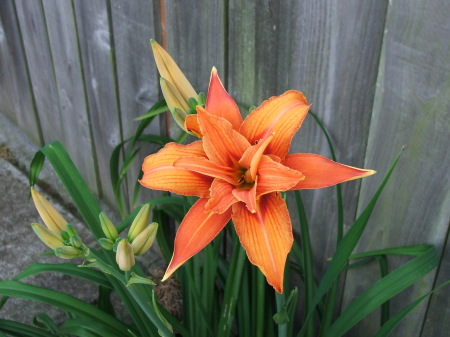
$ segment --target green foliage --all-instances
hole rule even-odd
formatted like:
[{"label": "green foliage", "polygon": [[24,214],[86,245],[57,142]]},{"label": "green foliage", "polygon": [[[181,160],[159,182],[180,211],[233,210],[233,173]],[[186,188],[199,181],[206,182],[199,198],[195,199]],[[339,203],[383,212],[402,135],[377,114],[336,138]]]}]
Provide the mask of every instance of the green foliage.
[{"label": "green foliage", "polygon": [[[338,215],[336,220],[337,232],[337,248],[322,278],[315,281],[312,250],[308,222],[300,192],[294,191],[295,206],[299,216],[298,230],[300,237],[294,243],[286,266],[284,294],[275,293],[259,270],[250,264],[235,232],[231,225],[205,248],[188,261],[174,274],[182,291],[182,320],[178,319],[157,301],[153,288],[155,282],[148,280],[138,264],[125,274],[118,269],[113,252],[100,248],[92,250],[82,269],[74,264],[32,264],[10,281],[0,281],[1,306],[11,296],[43,302],[65,310],[69,316],[59,327],[45,314],[36,315],[33,326],[0,319],[0,333],[17,336],[173,336],[173,332],[186,337],[200,336],[225,337],[233,335],[246,336],[303,336],[340,337],[375,309],[381,308],[380,328],[375,337],[388,336],[399,322],[434,291],[424,295],[391,317],[389,310],[389,300],[424,276],[437,266],[438,260],[434,247],[427,245],[391,248],[351,255],[361,237],[377,201],[399,160],[399,154],[371,200],[345,235],[343,228],[343,207],[340,185],[336,187]],[[119,233],[130,226],[143,204],[132,210],[139,191],[136,186],[130,198],[125,182],[128,172],[141,149],[139,143],[149,143],[161,146],[173,140],[168,137],[143,134],[144,130],[156,116],[168,110],[163,100],[154,105],[148,113],[140,117],[136,134],[118,145],[113,151],[110,162],[112,184],[119,209],[123,219],[116,227]],[[89,229],[97,239],[104,238],[99,219],[100,207],[62,145],[56,141],[43,147],[33,158],[30,169],[30,184],[34,185],[47,158],[60,178]],[[145,203],[152,206],[153,220],[159,223],[157,238],[162,255],[168,264],[173,252],[174,223],[180,223],[195,199],[164,194]],[[89,281],[99,286],[98,307],[63,293],[20,282],[28,276],[49,272],[57,272]],[[338,296],[339,277],[350,268],[360,268],[371,261],[378,261],[381,277],[349,304],[347,308],[336,315],[335,309]],[[110,299],[111,292],[117,293],[132,319],[132,325],[116,319]],[[394,270],[389,269],[389,255],[406,255],[413,258]],[[312,115],[326,136],[334,161],[335,157],[331,140],[319,119]],[[301,293],[303,318],[297,313]],[[177,142],[184,141],[184,135]]]}]

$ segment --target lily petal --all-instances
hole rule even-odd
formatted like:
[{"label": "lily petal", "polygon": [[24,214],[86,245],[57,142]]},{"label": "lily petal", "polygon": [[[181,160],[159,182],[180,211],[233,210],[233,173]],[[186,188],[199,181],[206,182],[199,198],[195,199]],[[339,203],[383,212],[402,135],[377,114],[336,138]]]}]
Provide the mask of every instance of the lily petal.
[{"label": "lily petal", "polygon": [[210,192],[209,191],[213,178],[194,172],[179,168],[174,167],[173,163],[178,159],[185,156],[190,156],[194,158],[205,156],[201,140],[187,145],[182,145],[174,143],[169,143],[162,149],[155,154],[146,157],[143,164],[142,169],[144,174],[142,178],[139,182],[144,186],[152,189],[168,191],[178,194],[191,196],[208,197]]},{"label": "lily petal", "polygon": [[319,155],[306,153],[300,153],[296,154],[288,154],[284,163],[284,165],[303,173],[305,179],[301,181],[291,189],[312,189],[328,187],[339,183],[369,176],[377,172],[373,170],[367,170],[341,164]]},{"label": "lily petal", "polygon": [[191,257],[196,254],[214,239],[225,226],[230,219],[231,215],[231,209],[221,214],[205,211],[205,206],[209,199],[202,198],[197,201],[188,212],[180,225],[175,238],[174,247],[174,253],[170,263],[162,280],[163,281],[170,277],[179,267]]},{"label": "lily petal", "polygon": [[237,203],[232,206],[233,211],[232,218],[241,243],[245,249],[248,257],[251,263],[259,267],[262,272],[266,277],[268,283],[272,285],[277,292],[282,293],[283,289],[284,270],[287,257],[293,243],[292,227],[288,210],[284,201],[279,194],[272,193],[262,196],[259,200],[259,208],[255,214],[250,213],[242,203]]},{"label": "lily petal", "polygon": [[220,179],[215,179],[212,184],[210,190],[210,198],[206,205],[205,204],[205,209],[212,211],[212,212],[221,214],[228,210],[234,202],[235,203],[239,201],[232,193],[234,186]]},{"label": "lily petal", "polygon": [[239,187],[235,188],[232,192],[232,193],[237,199],[245,204],[249,212],[254,213],[256,213],[257,209],[256,195],[257,185],[257,181],[255,181],[251,187],[252,188],[246,189]]},{"label": "lily petal", "polygon": [[245,151],[250,145],[243,135],[238,133],[227,120],[210,114],[203,108],[197,105],[197,112],[198,120],[203,136],[203,148],[208,158],[215,163],[223,166],[234,167]]},{"label": "lily petal", "polygon": [[190,114],[186,116],[185,121],[184,129],[189,132],[190,132],[199,138],[202,138],[203,136],[202,132],[198,123],[198,119],[196,114]]},{"label": "lily petal", "polygon": [[217,70],[214,66],[211,73],[210,81],[206,103],[205,107],[208,112],[212,114],[225,119],[229,121],[232,125],[234,130],[239,130],[242,123],[242,117],[239,109],[237,105],[225,89],[217,73]]},{"label": "lily petal", "polygon": [[262,156],[258,169],[258,175],[257,196],[258,196],[272,192],[281,191],[286,191],[297,185],[299,181],[305,178],[301,172],[292,169],[280,163],[274,161],[267,156]]},{"label": "lily petal", "polygon": [[249,169],[252,180],[255,180],[260,160],[265,150],[269,144],[272,139],[274,135],[272,134],[265,139],[258,142],[258,144],[252,146],[247,149],[238,163],[243,167]]},{"label": "lily petal", "polygon": [[215,178],[219,178],[224,180],[233,185],[237,185],[239,177],[236,176],[237,171],[231,168],[218,165],[213,163],[206,158],[192,157],[184,157],[175,161],[173,165],[178,168],[182,168],[187,170],[192,171]]},{"label": "lily petal", "polygon": [[309,106],[306,99],[302,93],[297,91],[292,90],[285,92],[282,96],[273,97],[263,102],[259,107],[252,111],[244,121],[240,129],[240,133],[244,135],[251,144],[270,135],[275,132],[274,138],[267,147],[266,153],[278,156],[283,161],[289,149],[293,137],[295,133],[300,127],[309,110]]}]

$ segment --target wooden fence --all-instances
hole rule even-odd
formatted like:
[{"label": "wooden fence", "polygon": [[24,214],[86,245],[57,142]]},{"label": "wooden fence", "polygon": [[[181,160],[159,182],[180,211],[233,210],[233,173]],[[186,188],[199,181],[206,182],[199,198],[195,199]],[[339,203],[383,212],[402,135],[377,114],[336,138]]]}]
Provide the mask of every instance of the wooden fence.
[{"label": "wooden fence", "polygon": [[[290,89],[302,90],[331,133],[339,161],[350,165],[374,169],[379,172],[375,177],[344,184],[345,222],[349,226],[367,203],[402,145],[408,145],[398,167],[378,204],[357,251],[364,251],[396,246],[426,243],[434,244],[442,258],[439,268],[392,301],[393,312],[450,277],[450,248],[447,243],[450,213],[449,149],[450,109],[450,2],[446,0],[341,0],[242,1],[238,0],[154,0],[138,1],[116,0],[0,0],[0,112],[8,116],[39,145],[57,139],[63,143],[93,190],[112,204],[113,200],[109,179],[109,157],[114,146],[134,133],[137,124],[134,120],[160,98],[159,83],[148,40],[153,38],[165,44],[198,91],[206,91],[211,67],[216,66],[230,93],[237,101],[251,105]],[[336,213],[333,188],[318,191],[304,191],[315,253],[320,274],[334,248],[335,234],[333,223]],[[447,336],[450,326],[449,304],[450,292],[447,288],[437,293],[412,313],[396,330],[396,336]],[[293,151],[329,154],[324,137],[310,117],[294,140]],[[360,270],[348,272],[342,306],[344,306],[378,276],[376,267],[363,275]],[[375,314],[352,330],[347,336],[369,336],[379,321]],[[160,133],[160,124],[154,123],[149,132]],[[392,267],[404,260],[393,259]]]}]

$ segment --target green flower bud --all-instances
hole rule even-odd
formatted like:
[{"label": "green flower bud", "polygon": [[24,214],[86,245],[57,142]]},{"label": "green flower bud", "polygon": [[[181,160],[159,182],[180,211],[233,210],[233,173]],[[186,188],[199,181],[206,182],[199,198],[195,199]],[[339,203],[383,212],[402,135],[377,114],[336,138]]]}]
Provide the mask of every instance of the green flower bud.
[{"label": "green flower bud", "polygon": [[132,223],[128,233],[128,240],[131,242],[143,231],[148,222],[148,220],[150,212],[150,206],[149,204],[145,204],[140,210],[138,214],[136,216]]},{"label": "green flower bud", "polygon": [[135,238],[131,244],[132,247],[135,255],[141,255],[145,253],[152,245],[155,240],[157,232],[158,226],[159,225],[155,222],[148,226]]},{"label": "green flower bud", "polygon": [[101,224],[102,229],[106,237],[107,238],[113,240],[113,241],[117,239],[119,235],[118,236],[118,232],[116,228],[107,216],[102,211],[99,215],[99,217]]},{"label": "green flower bud", "polygon": [[124,271],[129,271],[131,268],[135,263],[135,258],[134,254],[133,249],[130,244],[126,239],[123,239],[118,243],[117,248],[116,257],[116,261],[120,269]]},{"label": "green flower bud", "polygon": [[78,233],[75,228],[75,227],[69,224],[67,224],[66,227],[66,231],[70,236],[74,235],[78,235]]},{"label": "green flower bud", "polygon": [[70,259],[84,256],[84,254],[82,250],[78,248],[71,246],[66,246],[62,247],[58,247],[54,249],[55,253],[55,255],[63,259]]},{"label": "green flower bud", "polygon": [[70,238],[70,244],[75,247],[77,248],[81,248],[83,244],[83,243],[80,237],[76,235],[72,235]]},{"label": "green flower bud", "polygon": [[36,223],[32,223],[31,225],[34,231],[38,236],[43,243],[49,247],[49,248],[54,249],[58,247],[64,246],[63,240],[62,240],[61,236],[56,233],[52,231],[48,228],[40,224]]},{"label": "green flower bud", "polygon": [[101,247],[107,250],[111,250],[113,249],[114,241],[110,239],[106,238],[101,238],[97,241],[100,243]]}]

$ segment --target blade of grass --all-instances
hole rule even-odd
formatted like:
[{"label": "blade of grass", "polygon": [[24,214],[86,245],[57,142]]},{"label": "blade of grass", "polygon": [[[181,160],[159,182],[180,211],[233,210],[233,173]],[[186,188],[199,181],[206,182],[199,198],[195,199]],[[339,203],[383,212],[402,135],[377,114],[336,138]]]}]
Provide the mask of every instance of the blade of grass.
[{"label": "blade of grass", "polygon": [[[302,263],[304,270],[304,288],[305,300],[304,304],[305,316],[312,304],[314,289],[314,279],[312,250],[308,225],[305,211],[301,196],[299,191],[295,190],[294,193],[299,217],[300,227],[300,238],[302,250],[302,256],[303,260]],[[306,315],[305,317],[305,336],[312,337],[314,332],[313,327],[313,320],[306,321]]]},{"label": "blade of grass", "polygon": [[124,336],[128,335],[128,331],[129,327],[122,322],[92,305],[78,299],[72,296],[56,291],[35,286],[15,281],[0,281],[0,293],[7,296],[12,296],[46,303],[51,305],[73,313],[80,316],[94,320],[105,326],[115,330]]},{"label": "blade of grass", "polygon": [[433,246],[429,246],[429,249],[424,253],[414,258],[410,261],[399,267],[375,283],[368,289],[360,295],[344,310],[336,321],[332,324],[327,332],[326,337],[340,337],[363,318],[391,298],[408,287],[427,274],[437,266],[439,261],[435,250]]},{"label": "blade of grass", "polygon": [[450,280],[442,284],[437,287],[423,296],[414,301],[400,311],[394,316],[387,321],[378,331],[373,337],[385,337],[389,336],[397,325],[413,310],[425,299],[429,296],[433,294],[433,293],[450,284]]},{"label": "blade of grass", "polygon": [[354,249],[362,234],[378,199],[385,186],[393,172],[400,158],[403,148],[402,150],[395,159],[390,169],[369,203],[350,229],[339,243],[335,253],[323,277],[315,294],[311,305],[308,311],[304,325],[297,336],[302,336],[307,327],[306,322],[311,318],[315,308],[325,294],[344,268],[348,258]]},{"label": "blade of grass", "polygon": [[59,336],[52,333],[48,331],[15,321],[8,320],[4,319],[0,319],[0,331],[10,336],[18,336],[22,337],[26,336],[31,337],[55,337]]},{"label": "blade of grass", "polygon": [[220,313],[220,319],[216,335],[218,337],[228,337],[231,331],[234,318],[235,310],[236,305],[240,289],[243,269],[246,259],[246,254],[244,248],[239,243],[237,238],[233,242],[234,249],[226,282],[224,297]]}]

